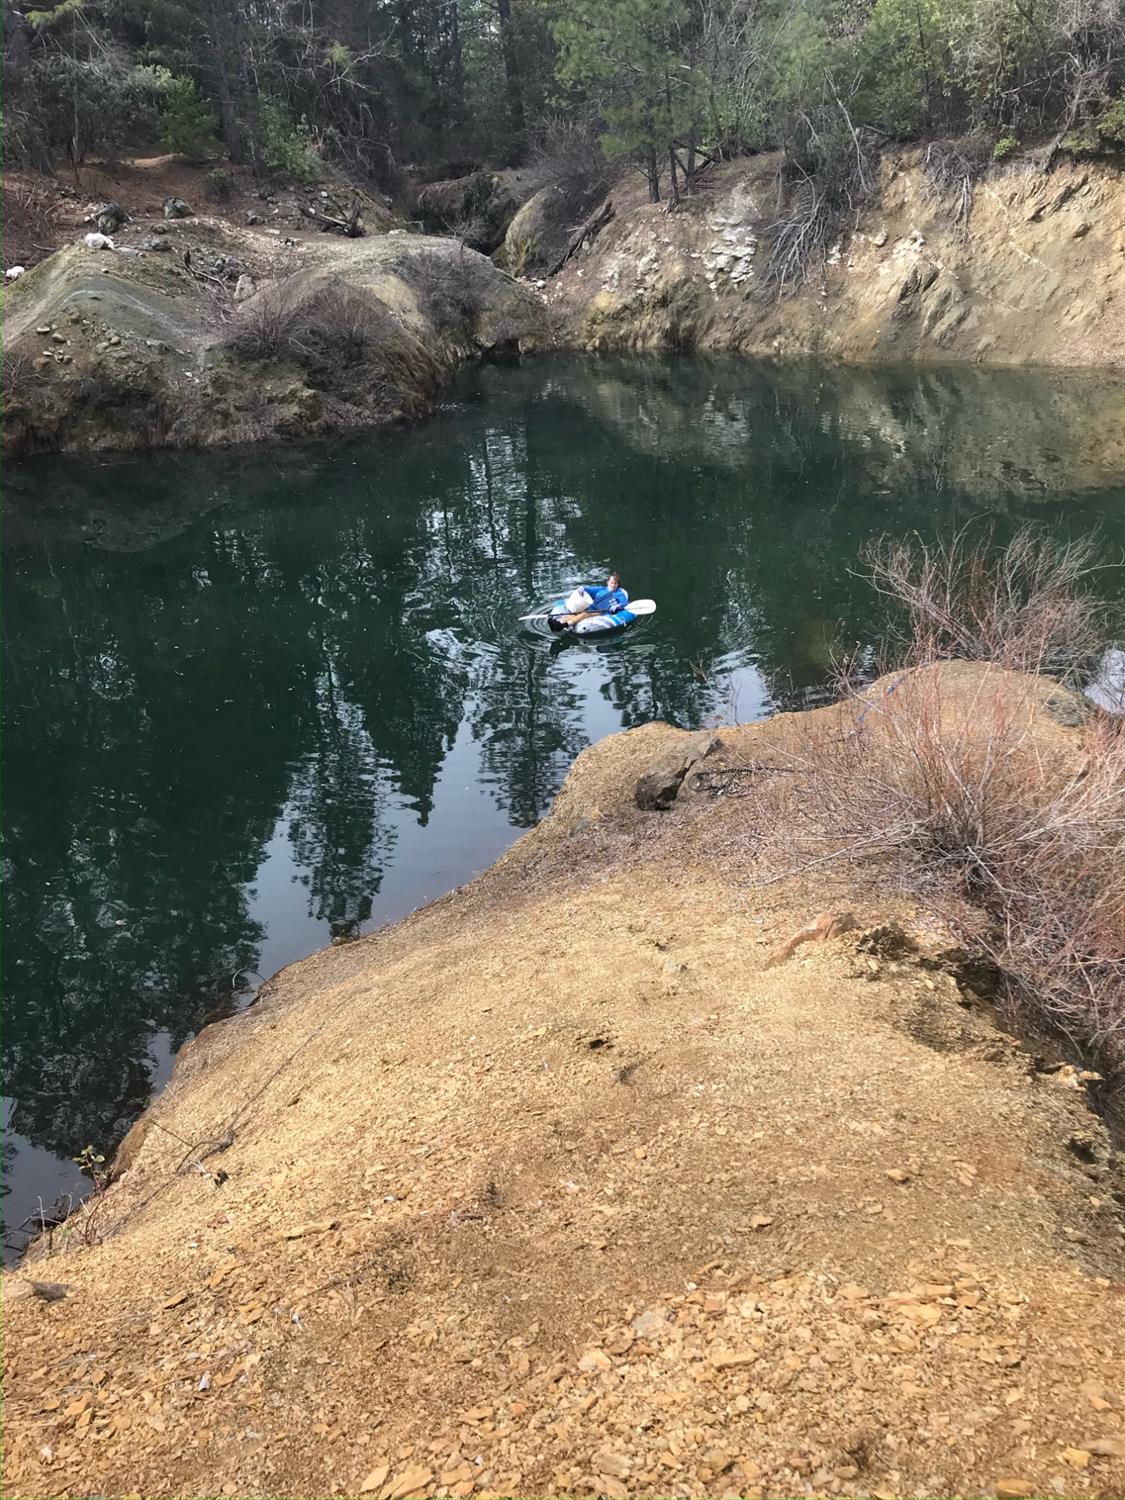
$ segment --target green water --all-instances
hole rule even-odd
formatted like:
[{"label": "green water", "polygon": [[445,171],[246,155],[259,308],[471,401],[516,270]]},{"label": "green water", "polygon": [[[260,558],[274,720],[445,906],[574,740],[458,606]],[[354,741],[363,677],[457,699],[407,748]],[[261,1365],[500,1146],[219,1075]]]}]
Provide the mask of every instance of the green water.
[{"label": "green water", "polygon": [[[206,1018],[244,1005],[263,976],[340,934],[369,930],[472,876],[545,812],[575,752],[598,737],[657,716],[691,727],[712,716],[748,719],[818,696],[834,650],[872,642],[878,625],[870,592],[851,572],[864,539],[878,532],[940,531],[987,512],[1004,527],[1027,515],[1072,533],[1094,526],[1125,544],[1123,489],[1089,435],[1119,396],[1111,382],[1023,374],[850,372],[741,363],[553,360],[467,373],[431,422],[412,430],[294,449],[46,460],[8,467],[4,569],[7,1219],[12,1224],[78,1181],[68,1159],[87,1142],[109,1149],[167,1074],[172,1053]],[[615,641],[565,645],[517,625],[517,614],[613,563],[634,595],[655,596],[659,613]]]}]

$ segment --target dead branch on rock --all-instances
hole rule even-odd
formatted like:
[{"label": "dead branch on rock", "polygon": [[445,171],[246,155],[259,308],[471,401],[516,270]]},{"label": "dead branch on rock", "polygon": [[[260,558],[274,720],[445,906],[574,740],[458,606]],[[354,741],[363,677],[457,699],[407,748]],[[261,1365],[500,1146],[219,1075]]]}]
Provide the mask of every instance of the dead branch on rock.
[{"label": "dead branch on rock", "polygon": [[588,217],[573,236],[561,257],[548,269],[547,276],[555,276],[582,247],[591,245],[596,237],[615,218],[615,209],[611,199],[606,199],[603,204]]}]

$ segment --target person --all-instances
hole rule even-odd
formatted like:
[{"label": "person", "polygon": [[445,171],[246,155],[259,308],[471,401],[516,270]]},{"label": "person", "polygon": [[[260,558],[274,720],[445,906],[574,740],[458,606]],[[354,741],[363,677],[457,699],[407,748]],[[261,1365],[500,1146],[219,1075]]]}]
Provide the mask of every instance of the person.
[{"label": "person", "polygon": [[604,586],[576,589],[564,602],[565,612],[547,617],[550,627],[557,631],[599,614],[616,613],[627,606],[629,599],[628,592],[621,587],[619,574],[614,570],[609,575]]}]

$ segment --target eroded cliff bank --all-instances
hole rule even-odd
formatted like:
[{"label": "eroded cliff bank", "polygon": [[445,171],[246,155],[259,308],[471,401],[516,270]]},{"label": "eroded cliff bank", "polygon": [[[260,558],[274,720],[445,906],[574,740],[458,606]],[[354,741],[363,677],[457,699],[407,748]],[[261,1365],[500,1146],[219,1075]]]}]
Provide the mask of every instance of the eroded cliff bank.
[{"label": "eroded cliff bank", "polygon": [[642,187],[628,179],[611,194],[616,216],[550,284],[550,301],[569,339],[589,349],[693,348],[786,355],[814,354],[862,362],[970,362],[1117,367],[1125,347],[1125,178],[1111,165],[1062,162],[1049,171],[1026,158],[992,167],[972,188],[970,212],[934,188],[917,149],[884,155],[878,192],[852,232],[844,232],[798,293],[780,298],[768,285],[768,232],[786,210],[778,191],[779,157],[770,155],[729,163],[705,180],[699,195],[673,210],[643,201]]},{"label": "eroded cliff bank", "polygon": [[[120,1179],[54,1249],[5,1280],[6,1486],[19,1494],[535,1495],[540,1494],[1119,1494],[1125,1481],[1125,1319],[1121,1318],[1119,1168],[1074,1069],[1048,1067],[997,1028],[941,927],[895,893],[877,866],[846,877],[829,867],[762,886],[738,788],[778,763],[808,716],[786,716],[721,733],[665,813],[638,807],[637,780],[691,738],[660,724],[612,737],[580,755],[550,817],[482,877],[391,929],[282,971],[244,1017],[206,1030],[184,1051],[169,1089],[124,1145]],[[1065,770],[1082,754],[1082,734],[1053,685],[993,672],[990,686],[1025,714],[1037,755]],[[984,668],[938,667],[947,711],[971,716]],[[841,918],[824,941],[778,947],[823,908]],[[28,1294],[31,1277],[67,1284],[60,1302]]]},{"label": "eroded cliff bank", "polygon": [[[768,284],[769,230],[783,210],[774,155],[719,166],[679,208],[647,204],[639,179],[623,178],[590,217],[603,227],[552,277],[514,276],[456,240],[414,235],[392,227],[359,240],[330,238],[286,224],[287,233],[205,214],[167,223],[138,213],[113,249],[91,250],[80,239],[36,266],[5,292],[5,443],[10,456],[41,451],[223,444],[323,434],[424,413],[458,361],[483,354],[569,347],[585,350],[696,350],[876,363],[1034,365],[1116,370],[1125,344],[1125,180],[1112,165],[1063,162],[1049,172],[1027,159],[995,166],[974,186],[969,216],[934,190],[917,150],[884,155],[878,196],[795,294],[782,297]],[[499,259],[521,274],[555,263],[574,239],[574,205],[545,188],[520,210]],[[1115,383],[1095,395],[1093,448],[1120,448],[1124,409]]]}]

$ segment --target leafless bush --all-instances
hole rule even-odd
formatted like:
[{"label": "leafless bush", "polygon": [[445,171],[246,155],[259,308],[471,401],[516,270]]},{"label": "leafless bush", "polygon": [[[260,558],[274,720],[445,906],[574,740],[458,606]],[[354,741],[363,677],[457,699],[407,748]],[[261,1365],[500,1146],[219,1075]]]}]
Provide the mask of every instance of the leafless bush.
[{"label": "leafless bush", "polygon": [[285,358],[293,352],[291,342],[300,318],[304,297],[292,284],[284,281],[263,287],[254,298],[242,303],[227,331],[226,342],[232,351],[247,359],[262,360]]},{"label": "leafless bush", "polygon": [[33,375],[33,367],[31,358],[24,350],[4,350],[0,356],[0,386],[5,402],[27,389]]},{"label": "leafless bush", "polygon": [[955,226],[966,229],[972,212],[976,183],[993,161],[994,141],[992,133],[979,131],[958,138],[933,140],[927,145],[923,157],[923,169],[927,186],[933,198],[949,207]]},{"label": "leafless bush", "polygon": [[363,393],[369,399],[382,387],[392,404],[399,394],[432,389],[442,375],[438,360],[382,302],[363,289],[337,281],[311,286],[296,277],[264,288],[239,308],[226,333],[228,347],[240,357],[253,360],[288,359],[300,365],[318,388],[336,392],[349,400]]},{"label": "leafless bush", "polygon": [[462,337],[466,336],[486,305],[485,287],[482,283],[480,263],[462,253],[448,256],[439,252],[414,255],[396,269],[414,292],[420,311],[441,331]]},{"label": "leafless bush", "polygon": [[932,667],[910,669],[890,685],[848,700],[831,717],[814,718],[784,765],[793,775],[768,779],[753,805],[755,836],[767,869],[790,875],[833,864],[873,866],[962,930],[974,949],[1002,972],[1009,1002],[1022,1021],[1049,1027],[1119,1068],[1125,1067],[1125,730],[1119,722],[1099,716],[1087,730],[1082,754],[1052,745],[1042,732],[1041,686],[1030,681],[1021,692],[1006,675],[986,672],[967,693]]},{"label": "leafless bush", "polygon": [[863,556],[875,589],[905,611],[905,629],[897,631],[901,658],[914,664],[952,658],[991,662],[1015,670],[1040,672],[1067,680],[1085,679],[1112,634],[1111,610],[1089,590],[1089,582],[1100,567],[1097,542],[1093,537],[1067,542],[1026,524],[1004,545],[997,544],[992,528],[965,527],[946,541],[931,543],[884,538],[866,548]]},{"label": "leafless bush", "polygon": [[531,145],[528,172],[534,191],[552,185],[562,196],[569,211],[579,212],[609,189],[614,175],[600,143],[600,129],[595,119],[579,116],[551,116],[541,124]]},{"label": "leafless bush", "polygon": [[855,229],[861,210],[876,188],[876,143],[870,133],[853,125],[843,102],[834,96],[832,107],[837,108],[843,124],[831,117],[831,125],[819,129],[807,116],[803,116],[804,142],[800,151],[789,155],[778,176],[779,193],[787,196],[787,208],[765,232],[770,249],[762,287],[780,298],[804,285],[816,264],[822,264],[831,245],[845,233]]}]

